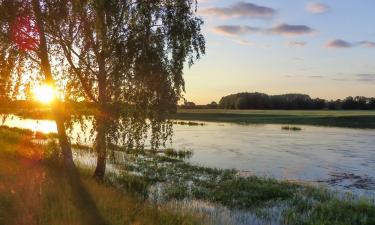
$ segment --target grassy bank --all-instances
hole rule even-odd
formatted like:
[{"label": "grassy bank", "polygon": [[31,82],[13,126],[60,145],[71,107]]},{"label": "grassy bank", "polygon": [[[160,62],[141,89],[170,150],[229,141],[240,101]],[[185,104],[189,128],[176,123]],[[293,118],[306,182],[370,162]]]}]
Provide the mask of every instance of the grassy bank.
[{"label": "grassy bank", "polygon": [[[194,126],[199,126],[204,124],[192,121],[223,122],[227,122],[249,124],[280,124],[303,125],[330,126],[334,127],[355,128],[375,129],[375,111],[373,110],[354,111],[334,110],[308,110],[304,111],[298,110],[233,110],[211,109],[179,109],[177,114],[172,117],[172,119],[181,120],[175,122],[176,124]],[[18,109],[10,109],[6,111],[1,111],[0,113],[17,115],[23,118],[34,119],[49,119],[53,118],[49,109],[28,109],[20,108]],[[78,116],[89,115],[93,115],[93,110],[88,108],[78,109],[69,111],[69,114]]]},{"label": "grassy bank", "polygon": [[179,110],[174,118],[180,120],[192,120],[218,122],[229,122],[251,124],[280,124],[307,125],[328,126],[354,128],[366,128],[375,129],[375,111],[327,111],[323,110],[319,111],[307,111],[285,110],[220,110],[222,109],[214,110],[186,110]]},{"label": "grassy bank", "polygon": [[[201,218],[182,212],[178,212],[166,207],[157,205],[139,198],[129,192],[125,192],[106,183],[99,183],[91,177],[90,173],[83,171],[81,177],[83,188],[95,204],[90,210],[96,209],[91,212],[84,208],[89,208],[88,202],[79,202],[83,199],[78,200],[75,191],[68,181],[68,175],[63,173],[51,156],[49,147],[35,144],[41,140],[32,139],[32,132],[24,130],[1,127],[0,132],[0,224],[14,225],[52,224],[57,225],[69,224],[74,225],[91,224],[90,218],[101,218],[108,224],[158,224],[162,225],[169,224],[187,224],[200,224]],[[38,136],[43,139],[43,135]]]}]

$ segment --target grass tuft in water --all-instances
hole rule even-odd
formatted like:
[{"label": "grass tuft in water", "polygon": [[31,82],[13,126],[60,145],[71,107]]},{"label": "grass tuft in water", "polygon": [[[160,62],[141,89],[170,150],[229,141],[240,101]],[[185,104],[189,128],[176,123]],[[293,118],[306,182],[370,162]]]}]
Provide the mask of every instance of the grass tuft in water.
[{"label": "grass tuft in water", "polygon": [[300,131],[303,129],[301,127],[291,126],[282,126],[282,130],[296,131]]}]

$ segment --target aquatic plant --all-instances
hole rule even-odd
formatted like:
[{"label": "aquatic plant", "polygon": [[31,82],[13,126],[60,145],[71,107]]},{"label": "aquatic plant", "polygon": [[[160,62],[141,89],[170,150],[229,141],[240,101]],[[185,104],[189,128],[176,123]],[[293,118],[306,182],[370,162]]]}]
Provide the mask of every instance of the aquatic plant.
[{"label": "aquatic plant", "polygon": [[297,131],[301,131],[302,129],[302,128],[294,126],[282,126],[282,130]]},{"label": "aquatic plant", "polygon": [[174,121],[173,124],[178,125],[194,126],[203,126],[206,124],[199,122],[189,121],[185,122],[187,121]]}]

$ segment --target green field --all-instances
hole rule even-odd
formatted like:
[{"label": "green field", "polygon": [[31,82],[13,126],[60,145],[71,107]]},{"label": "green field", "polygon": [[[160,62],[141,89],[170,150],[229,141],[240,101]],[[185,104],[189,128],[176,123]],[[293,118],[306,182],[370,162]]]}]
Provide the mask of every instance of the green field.
[{"label": "green field", "polygon": [[229,122],[255,124],[284,124],[329,126],[355,128],[368,128],[375,129],[375,111],[339,111],[317,110],[313,111],[291,110],[233,110],[211,109],[185,109],[183,110],[179,110],[173,119],[186,120],[194,120],[216,122]]}]

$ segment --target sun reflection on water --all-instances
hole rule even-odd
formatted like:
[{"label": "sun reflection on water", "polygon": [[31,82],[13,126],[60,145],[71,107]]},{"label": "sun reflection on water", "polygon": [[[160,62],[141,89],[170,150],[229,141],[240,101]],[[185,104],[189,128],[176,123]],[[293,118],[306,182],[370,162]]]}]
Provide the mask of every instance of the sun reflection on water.
[{"label": "sun reflection on water", "polygon": [[13,116],[13,118],[10,117],[6,119],[4,125],[11,127],[23,128],[24,129],[29,129],[35,132],[50,133],[55,133],[57,132],[57,128],[55,122],[51,120],[41,120],[23,119],[19,117],[15,116]]}]

